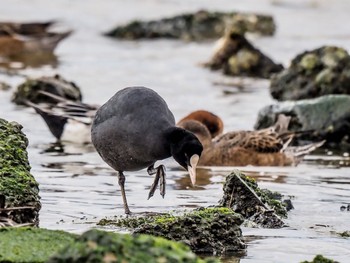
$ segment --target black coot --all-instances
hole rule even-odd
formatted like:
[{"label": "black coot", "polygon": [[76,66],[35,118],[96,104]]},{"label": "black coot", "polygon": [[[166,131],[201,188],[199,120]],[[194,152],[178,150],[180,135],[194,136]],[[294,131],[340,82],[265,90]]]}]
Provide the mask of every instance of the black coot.
[{"label": "black coot", "polygon": [[203,148],[197,137],[190,132],[175,126],[175,120],[165,101],[154,91],[148,88],[142,87],[128,87],[117,92],[114,96],[98,109],[93,122],[91,132],[92,142],[100,155],[105,162],[118,172],[119,185],[120,185],[126,214],[130,213],[127,202],[124,187],[125,178],[122,171],[136,171],[147,167],[148,174],[157,174],[149,193],[149,198],[153,195],[160,181],[160,193],[164,198],[165,190],[165,170],[163,164],[155,168],[153,166],[155,162],[172,156],[183,167],[188,170],[192,183],[195,184],[196,174],[196,167]]}]

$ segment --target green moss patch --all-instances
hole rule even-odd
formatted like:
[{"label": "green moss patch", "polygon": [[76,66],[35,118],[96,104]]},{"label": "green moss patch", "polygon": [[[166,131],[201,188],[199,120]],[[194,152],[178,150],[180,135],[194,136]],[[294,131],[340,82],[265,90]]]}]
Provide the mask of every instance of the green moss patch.
[{"label": "green moss patch", "polygon": [[10,213],[1,212],[1,216],[5,216],[18,223],[38,223],[38,212],[41,208],[38,184],[30,173],[30,166],[28,161],[28,157],[26,149],[29,141],[21,130],[23,128],[20,124],[13,122],[8,122],[4,119],[0,119],[0,195],[2,202],[0,208],[27,207],[32,207],[21,210],[15,210]]},{"label": "green moss patch", "polygon": [[47,259],[62,248],[73,243],[75,235],[60,231],[54,231],[45,229],[31,228],[0,228],[0,262],[46,262]]},{"label": "green moss patch", "polygon": [[47,261],[48,263],[79,262],[84,262],[88,263],[99,262],[126,262],[130,263],[147,262],[165,262],[169,263],[186,262],[190,263],[219,262],[218,260],[212,259],[200,259],[184,244],[171,241],[158,237],[154,237],[146,235],[140,235],[132,236],[128,234],[118,234],[109,232],[105,232],[97,230],[90,230],[78,238],[76,243],[67,246]]},{"label": "green moss patch", "polygon": [[182,215],[173,215],[169,214],[152,216],[144,216],[124,218],[118,218],[114,220],[110,220],[104,219],[100,221],[99,225],[114,225],[120,227],[134,228],[134,233],[151,234],[149,235],[160,236],[172,240],[181,241],[189,245],[194,252],[199,253],[214,253],[221,254],[229,252],[235,252],[243,250],[246,246],[242,240],[242,234],[239,227],[242,223],[243,219],[239,214],[235,213],[232,209],[223,207],[198,208],[190,212],[187,212]]}]

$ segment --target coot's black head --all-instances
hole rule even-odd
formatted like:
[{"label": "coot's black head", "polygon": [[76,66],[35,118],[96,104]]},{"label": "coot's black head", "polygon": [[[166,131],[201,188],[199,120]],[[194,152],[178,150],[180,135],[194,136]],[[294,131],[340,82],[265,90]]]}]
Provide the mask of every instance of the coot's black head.
[{"label": "coot's black head", "polygon": [[168,139],[170,142],[171,153],[174,159],[183,167],[188,170],[192,184],[194,185],[196,181],[196,167],[198,163],[200,157],[203,150],[203,146],[194,134],[181,128],[174,128],[168,135]]}]

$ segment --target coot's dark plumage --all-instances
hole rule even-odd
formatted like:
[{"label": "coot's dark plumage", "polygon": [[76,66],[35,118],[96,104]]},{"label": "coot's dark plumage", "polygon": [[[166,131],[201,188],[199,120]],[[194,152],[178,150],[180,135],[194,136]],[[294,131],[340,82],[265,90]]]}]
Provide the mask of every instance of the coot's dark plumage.
[{"label": "coot's dark plumage", "polygon": [[189,170],[192,183],[195,184],[195,169],[202,151],[202,146],[198,139],[190,132],[175,126],[175,120],[165,101],[153,90],[143,87],[130,87],[119,91],[108,101],[97,110],[92,126],[91,133],[92,142],[103,160],[118,172],[119,184],[121,188],[124,203],[125,213],[130,213],[127,203],[124,188],[125,178],[122,171],[136,171],[147,167],[150,174],[156,173],[156,177],[150,191],[149,197],[152,196],[160,180],[161,192],[163,197],[165,193],[165,177],[163,164],[153,169],[154,162],[173,156],[180,165]]}]

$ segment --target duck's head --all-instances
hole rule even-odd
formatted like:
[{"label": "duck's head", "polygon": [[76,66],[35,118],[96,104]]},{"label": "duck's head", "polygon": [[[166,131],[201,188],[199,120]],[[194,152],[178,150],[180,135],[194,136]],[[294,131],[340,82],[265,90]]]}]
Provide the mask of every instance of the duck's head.
[{"label": "duck's head", "polygon": [[210,133],[212,138],[213,138],[223,133],[223,122],[220,117],[219,117],[213,113],[205,110],[198,110],[193,112],[186,116],[178,122],[180,123],[186,120],[195,120],[200,122],[204,125],[206,126]]},{"label": "duck's head", "polygon": [[171,154],[176,161],[189,172],[190,178],[193,186],[196,182],[196,167],[198,163],[200,157],[203,150],[203,146],[196,136],[190,132],[181,128],[176,128],[169,133],[169,137]]}]

